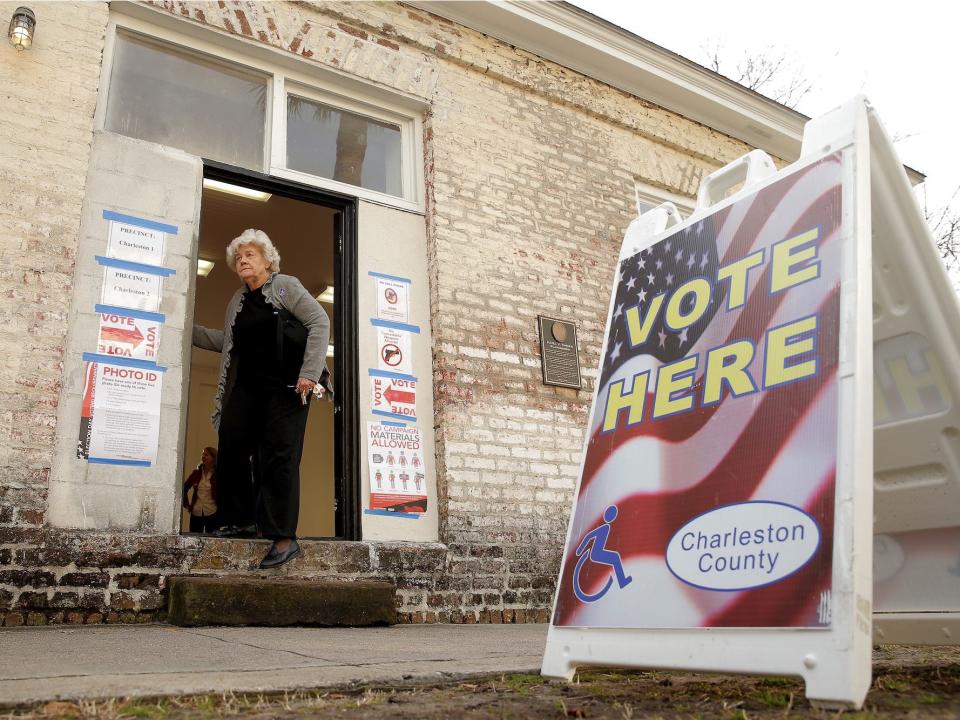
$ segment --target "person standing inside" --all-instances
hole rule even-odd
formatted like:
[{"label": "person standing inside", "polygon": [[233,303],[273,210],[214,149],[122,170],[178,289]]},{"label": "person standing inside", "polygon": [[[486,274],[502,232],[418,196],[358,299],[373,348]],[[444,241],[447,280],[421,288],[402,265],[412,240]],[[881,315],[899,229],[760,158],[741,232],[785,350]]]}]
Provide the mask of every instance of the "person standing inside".
[{"label": "person standing inside", "polygon": [[217,450],[212,447],[204,447],[201,456],[201,462],[188,477],[183,487],[183,506],[190,513],[189,532],[194,533],[210,533],[220,527],[217,512],[216,496],[217,488],[215,467],[217,458]]},{"label": "person standing inside", "polygon": [[234,268],[243,283],[228,304],[223,331],[193,326],[193,345],[222,353],[213,420],[219,436],[218,475],[218,503],[223,527],[217,534],[226,538],[261,535],[274,541],[259,567],[278,568],[301,553],[296,534],[299,511],[299,472],[310,397],[324,370],[329,337],[329,319],[319,303],[295,277],[279,274],[280,256],[269,237],[262,230],[248,229],[230,243],[226,252],[228,265]]}]

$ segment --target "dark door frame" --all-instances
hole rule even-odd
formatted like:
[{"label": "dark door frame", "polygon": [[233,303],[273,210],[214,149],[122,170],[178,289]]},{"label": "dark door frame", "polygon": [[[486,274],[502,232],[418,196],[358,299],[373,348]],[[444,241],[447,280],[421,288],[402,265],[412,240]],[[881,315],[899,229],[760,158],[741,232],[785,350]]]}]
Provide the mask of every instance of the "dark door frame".
[{"label": "dark door frame", "polygon": [[358,271],[357,246],[357,222],[358,198],[213,161],[204,159],[204,177],[267,192],[337,210],[335,218],[334,273],[336,290],[334,332],[337,342],[334,358],[334,446],[335,532],[338,539],[358,541],[361,537],[361,520],[359,444],[360,437],[358,355],[356,340],[358,333],[357,275]]}]

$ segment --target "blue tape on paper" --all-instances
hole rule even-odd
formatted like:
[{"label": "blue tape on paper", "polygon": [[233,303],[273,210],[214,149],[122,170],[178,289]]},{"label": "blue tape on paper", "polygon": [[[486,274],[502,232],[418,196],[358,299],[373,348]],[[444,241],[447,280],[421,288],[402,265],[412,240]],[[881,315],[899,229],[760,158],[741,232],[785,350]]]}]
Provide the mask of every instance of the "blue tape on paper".
[{"label": "blue tape on paper", "polygon": [[[380,410],[372,410],[372,414],[394,419],[395,420],[405,420],[415,422],[417,417],[413,416],[407,416]],[[384,422],[383,425],[393,425],[390,423]]]},{"label": "blue tape on paper", "polygon": [[87,362],[91,362],[144,369],[160,372],[166,372],[167,368],[157,365],[157,362],[125,357],[95,353],[83,352],[82,359]]},{"label": "blue tape on paper", "polygon": [[[407,422],[395,422],[385,421],[380,424],[385,426],[392,427],[407,427]],[[376,413],[379,411],[374,411],[372,412]],[[382,413],[385,414],[387,413]]]},{"label": "blue tape on paper", "polygon": [[364,513],[368,515],[374,515],[385,516],[417,520],[423,513],[412,513],[398,512],[382,509],[365,509]]},{"label": "blue tape on paper", "polygon": [[172,268],[144,264],[97,255],[99,256],[95,256],[97,262],[101,265],[166,277],[176,274],[176,270]]},{"label": "blue tape on paper", "polygon": [[418,334],[420,333],[420,327],[415,325],[390,321],[377,318],[370,318],[371,325],[405,331]]},{"label": "blue tape on paper", "polygon": [[417,382],[417,377],[411,375],[381,370],[372,368],[368,368],[368,375],[374,377],[381,377]]},{"label": "blue tape on paper", "polygon": [[86,460],[91,464],[120,465],[142,467],[149,467],[153,464],[149,461],[141,460],[129,460],[108,458],[90,457]]},{"label": "blue tape on paper", "polygon": [[411,279],[381,273],[373,271],[368,271],[368,275],[374,277],[390,280],[407,283],[412,283]]},{"label": "blue tape on paper", "polygon": [[103,219],[115,221],[159,231],[174,235],[178,234],[178,230],[177,226],[128,215],[108,210],[103,210]]},{"label": "blue tape on paper", "polygon": [[140,319],[165,323],[165,314],[106,305],[96,304],[94,309],[97,313],[104,314],[113,314]]}]

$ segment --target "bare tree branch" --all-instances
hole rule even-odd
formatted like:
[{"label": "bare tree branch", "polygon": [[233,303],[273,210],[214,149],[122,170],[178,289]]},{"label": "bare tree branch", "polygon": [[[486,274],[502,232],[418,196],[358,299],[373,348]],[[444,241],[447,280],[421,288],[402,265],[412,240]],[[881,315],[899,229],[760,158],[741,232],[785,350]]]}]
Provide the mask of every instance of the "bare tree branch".
[{"label": "bare tree branch", "polygon": [[786,53],[779,53],[771,46],[766,47],[759,53],[744,51],[740,60],[735,62],[734,70],[729,70],[729,60],[720,41],[701,46],[709,68],[750,89],[760,93],[790,108],[796,108],[800,102],[812,89],[812,83],[799,68],[794,65]]},{"label": "bare tree branch", "polygon": [[960,210],[956,206],[955,201],[960,193],[960,186],[954,192],[946,205],[934,211],[929,211],[924,206],[924,215],[937,246],[939,252],[949,270],[956,268],[960,259]]}]

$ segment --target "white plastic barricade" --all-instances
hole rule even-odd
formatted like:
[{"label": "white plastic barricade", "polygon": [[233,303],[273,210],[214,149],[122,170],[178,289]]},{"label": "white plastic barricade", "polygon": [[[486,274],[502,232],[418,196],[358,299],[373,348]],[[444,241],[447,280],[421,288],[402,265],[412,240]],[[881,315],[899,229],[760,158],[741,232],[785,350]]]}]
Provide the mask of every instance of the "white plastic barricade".
[{"label": "white plastic barricade", "polygon": [[765,154],[756,150],[703,180],[694,214],[684,221],[668,203],[635,219],[626,233],[614,283],[602,356],[542,669],[545,675],[571,678],[578,665],[611,665],[802,676],[809,699],[823,706],[862,706],[871,678],[872,631],[884,642],[951,642],[960,636],[960,310],[900,162],[868,101],[860,97],[806,125],[801,159],[779,172]]}]

